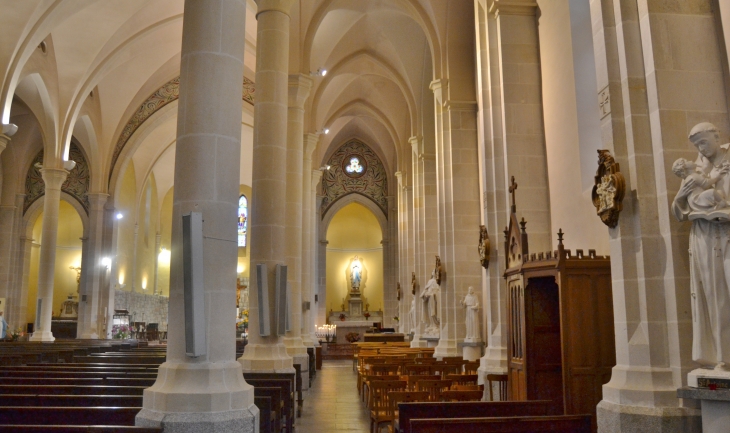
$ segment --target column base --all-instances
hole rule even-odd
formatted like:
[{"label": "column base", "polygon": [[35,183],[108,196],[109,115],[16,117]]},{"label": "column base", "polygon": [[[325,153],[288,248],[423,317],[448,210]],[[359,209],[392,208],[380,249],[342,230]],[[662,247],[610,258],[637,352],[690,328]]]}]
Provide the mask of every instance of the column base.
[{"label": "column base", "polygon": [[699,410],[682,407],[647,407],[623,405],[608,402],[604,400],[597,405],[597,420],[599,433],[702,433],[701,415]]},{"label": "column base", "polygon": [[428,343],[427,341],[421,340],[421,336],[419,333],[415,333],[412,338],[410,345],[411,348],[424,348],[428,347]]},{"label": "column base", "polygon": [[292,357],[296,355],[307,355],[306,347],[303,343],[302,339],[299,337],[286,337],[282,340],[286,349],[287,354]]},{"label": "column base", "polygon": [[448,339],[441,337],[434,351],[434,357],[440,359],[446,357],[462,356],[458,347],[458,343],[456,339]]},{"label": "column base", "polygon": [[248,344],[245,349],[243,356],[238,360],[244,372],[262,372],[291,373],[295,372],[292,357],[288,354],[284,345],[280,343],[276,344]]},{"label": "column base", "polygon": [[29,341],[34,342],[51,342],[55,341],[55,337],[53,335],[51,331],[44,331],[40,330],[35,332],[34,332],[30,338]]},{"label": "column base", "polygon": [[238,432],[249,433],[259,433],[259,410],[254,404],[245,409],[241,410],[218,412],[190,413],[167,413],[146,409],[142,409],[135,418],[135,425],[139,427],[161,427],[164,432],[185,433],[197,433],[201,432],[218,433]]}]

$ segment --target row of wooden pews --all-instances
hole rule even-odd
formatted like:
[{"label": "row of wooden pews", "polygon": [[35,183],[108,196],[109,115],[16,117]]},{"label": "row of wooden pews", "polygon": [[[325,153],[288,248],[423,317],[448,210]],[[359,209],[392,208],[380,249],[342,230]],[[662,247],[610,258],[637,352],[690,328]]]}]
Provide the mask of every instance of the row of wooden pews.
[{"label": "row of wooden pews", "polygon": [[[142,407],[143,391],[154,384],[160,366],[166,359],[166,345],[148,346],[146,342],[95,340],[58,340],[51,344],[23,342],[0,343],[0,361],[14,360],[0,363],[0,432],[115,432],[160,432],[161,429],[134,427],[135,417]],[[293,433],[296,412],[301,410],[301,371],[294,373],[246,373],[243,378],[254,387],[254,401],[260,412],[260,433]]]},{"label": "row of wooden pews", "polygon": [[482,401],[484,385],[478,385],[476,371],[479,366],[465,361],[459,357],[438,359],[433,358],[433,349],[414,349],[398,345],[361,345],[357,351],[354,366],[358,374],[358,389],[367,403],[371,418],[371,432],[380,431],[381,425],[387,425],[389,432],[412,433],[462,433],[468,431],[511,432],[539,432],[587,433],[591,431],[591,415],[555,415],[551,401]]},{"label": "row of wooden pews", "polygon": [[[164,361],[164,346],[159,348],[144,348],[145,343],[97,340],[60,340],[51,344],[22,342],[0,344],[0,359],[13,359],[17,362],[0,364],[0,432],[30,433],[35,432],[96,432],[100,433],[123,432],[150,433],[162,429],[134,427],[135,418],[142,406],[142,394],[144,389],[152,385],[156,378],[158,365]],[[141,365],[130,361],[141,353],[153,356]]]}]

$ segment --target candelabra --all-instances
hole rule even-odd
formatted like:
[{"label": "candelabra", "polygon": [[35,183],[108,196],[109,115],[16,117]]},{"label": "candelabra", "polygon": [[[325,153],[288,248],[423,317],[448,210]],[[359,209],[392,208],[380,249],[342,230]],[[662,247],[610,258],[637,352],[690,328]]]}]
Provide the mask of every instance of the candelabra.
[{"label": "candelabra", "polygon": [[323,338],[327,343],[333,343],[336,339],[336,325],[329,325],[325,324],[316,328],[315,334],[321,343]]}]

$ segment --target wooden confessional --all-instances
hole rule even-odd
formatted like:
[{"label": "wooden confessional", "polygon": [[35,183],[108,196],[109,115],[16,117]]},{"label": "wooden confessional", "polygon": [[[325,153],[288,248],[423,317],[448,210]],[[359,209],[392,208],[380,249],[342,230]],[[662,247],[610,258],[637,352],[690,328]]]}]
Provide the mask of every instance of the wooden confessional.
[{"label": "wooden confessional", "polygon": [[564,248],[562,229],[558,234],[558,250],[530,255],[524,218],[518,222],[514,200],[515,183],[513,178],[510,190],[513,194],[509,227],[505,230],[506,278],[508,294],[508,396],[509,400],[553,400],[552,412],[556,414],[593,414],[593,427],[596,431],[596,406],[602,398],[602,385],[610,380],[612,367],[616,364],[610,257],[596,256],[595,250],[589,250],[586,256],[581,249],[574,254]]}]

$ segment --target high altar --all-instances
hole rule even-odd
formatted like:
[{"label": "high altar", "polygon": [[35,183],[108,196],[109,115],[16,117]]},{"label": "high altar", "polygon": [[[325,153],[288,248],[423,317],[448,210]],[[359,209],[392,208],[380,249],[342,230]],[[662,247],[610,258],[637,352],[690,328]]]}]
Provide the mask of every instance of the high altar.
[{"label": "high altar", "polygon": [[328,323],[337,325],[337,343],[346,343],[345,334],[352,332],[357,332],[362,336],[366,330],[372,328],[374,323],[382,323],[383,319],[383,311],[369,311],[369,305],[363,297],[360,289],[363,273],[363,266],[357,255],[355,256],[350,265],[348,281],[349,290],[347,298],[343,299],[340,312],[331,310],[328,317]]}]

